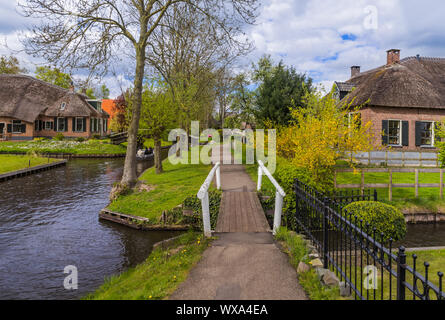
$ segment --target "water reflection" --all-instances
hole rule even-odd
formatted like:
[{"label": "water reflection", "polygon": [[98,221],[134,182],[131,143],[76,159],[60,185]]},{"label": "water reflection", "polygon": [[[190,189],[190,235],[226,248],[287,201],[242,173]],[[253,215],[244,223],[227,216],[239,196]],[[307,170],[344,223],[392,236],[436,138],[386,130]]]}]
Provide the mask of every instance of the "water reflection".
[{"label": "water reflection", "polygon": [[[174,233],[144,232],[130,229],[108,222],[98,221],[98,212],[108,204],[108,195],[113,183],[121,177],[123,164],[123,160],[117,160],[71,160],[67,166],[14,180],[0,184],[0,299],[73,299],[81,297],[101,285],[105,277],[118,273],[145,260],[154,243],[174,235]],[[77,266],[79,274],[79,291],[68,291],[63,288],[64,268],[67,264]],[[140,173],[152,163],[138,163]]]}]

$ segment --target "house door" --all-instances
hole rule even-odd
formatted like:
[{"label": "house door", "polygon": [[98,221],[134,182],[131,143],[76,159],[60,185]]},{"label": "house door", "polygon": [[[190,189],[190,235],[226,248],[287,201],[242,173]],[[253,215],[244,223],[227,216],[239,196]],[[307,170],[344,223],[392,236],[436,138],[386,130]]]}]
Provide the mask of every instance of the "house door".
[{"label": "house door", "polygon": [[5,124],[4,123],[0,123],[0,135],[2,135],[5,127]]}]

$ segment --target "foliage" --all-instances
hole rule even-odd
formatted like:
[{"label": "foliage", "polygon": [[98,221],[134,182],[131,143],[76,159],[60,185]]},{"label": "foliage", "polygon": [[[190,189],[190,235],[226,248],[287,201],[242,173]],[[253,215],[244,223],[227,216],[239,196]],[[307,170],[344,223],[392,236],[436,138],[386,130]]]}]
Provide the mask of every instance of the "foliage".
[{"label": "foliage", "polygon": [[75,139],[77,142],[84,142],[86,139],[82,137],[79,137]]},{"label": "foliage", "polygon": [[79,142],[71,140],[64,140],[62,141],[42,139],[38,140],[37,139],[32,141],[10,142],[0,142],[0,151],[11,153],[24,152],[28,153],[33,152],[42,154],[43,153],[57,153],[80,154],[125,154],[126,150],[125,146],[115,145],[111,144],[104,140],[90,140],[83,142]]},{"label": "foliage", "polygon": [[189,272],[192,268],[201,258],[203,252],[210,244],[210,240],[206,239],[200,234],[193,232],[188,232],[176,239],[173,245],[167,248],[158,248],[151,253],[145,262],[120,274],[107,279],[104,284],[93,293],[86,296],[85,299],[96,300],[114,300],[118,299],[127,300],[159,300],[164,299],[174,292],[181,283],[186,279]]},{"label": "foliage", "polygon": [[[183,203],[183,207],[189,209],[193,210],[193,216],[189,224],[202,229],[203,224],[202,221],[202,207],[201,200],[199,200],[195,194],[185,199]],[[213,190],[209,192],[209,208],[210,214],[211,230],[215,230],[219,213],[220,206],[221,200],[221,192],[217,190]]]},{"label": "foliage", "polygon": [[0,74],[16,74],[25,73],[28,71],[27,70],[20,67],[20,63],[18,59],[17,58],[13,56],[8,57],[4,56],[0,56]]},{"label": "foliage", "polygon": [[440,122],[436,123],[436,126],[434,131],[436,137],[435,144],[439,151],[438,154],[438,160],[440,161],[442,169],[443,168],[445,168],[445,119]]},{"label": "foliage", "polygon": [[114,114],[113,118],[111,119],[110,128],[113,132],[117,132],[118,133],[127,131],[128,129],[131,117],[130,116],[130,110],[127,102],[131,98],[128,90],[125,95],[121,95],[117,98],[114,101],[112,110]]},{"label": "foliage", "polygon": [[37,67],[35,73],[36,78],[41,80],[58,86],[63,88],[68,89],[72,86],[72,80],[70,75],[66,73],[63,73],[60,69],[56,68],[52,68],[48,66],[44,66],[42,67]]},{"label": "foliage", "polygon": [[[380,241],[381,237],[380,234],[383,233],[383,239],[386,243],[391,237],[395,241],[403,239],[407,233],[407,228],[404,216],[400,210],[390,205],[378,202],[369,202],[366,201],[362,202],[355,202],[350,204],[344,208],[344,212],[352,217],[352,221],[355,221],[355,216],[360,220],[364,220],[362,225],[364,230],[368,229],[370,235],[373,235],[373,229],[376,228],[376,239]],[[366,227],[369,223],[369,229]]]},{"label": "foliage", "polygon": [[312,92],[312,79],[303,74],[298,74],[294,68],[285,66],[281,61],[275,66],[269,56],[263,56],[254,68],[254,80],[259,83],[256,94],[255,104],[256,104],[255,114],[258,121],[264,125],[267,120],[276,125],[287,125],[293,119],[290,108],[294,106],[305,108],[307,103],[303,98],[306,92]]},{"label": "foliage", "polygon": [[[290,261],[294,268],[297,268],[299,263],[302,262],[309,263],[308,254],[309,252],[305,241],[301,236],[282,227],[278,231],[275,237],[277,241],[280,241],[285,248],[287,254],[289,255]],[[311,300],[337,300],[341,299],[338,287],[330,288],[321,284],[320,280],[314,269],[312,269],[308,272],[304,273],[298,275],[298,280]]]},{"label": "foliage", "polygon": [[155,173],[155,168],[151,168],[144,172],[139,178],[142,182],[146,181],[150,183],[151,191],[134,191],[129,195],[120,197],[109,205],[109,210],[131,215],[149,218],[152,224],[157,224],[162,213],[170,210],[182,204],[184,200],[191,196],[195,196],[210,171],[210,166],[201,164],[197,165],[183,164],[173,165],[167,158],[163,163],[164,172],[159,175]]},{"label": "foliage", "polygon": [[324,97],[320,92],[308,93],[303,97],[305,108],[295,108],[291,109],[292,120],[289,126],[279,128],[277,136],[277,151],[279,155],[289,160],[296,168],[305,168],[310,173],[312,184],[316,186],[322,190],[332,188],[333,169],[339,159],[343,158],[347,152],[369,151],[375,148],[373,143],[375,139],[371,122],[360,124],[357,116],[352,123],[348,123],[350,106],[340,107],[332,92]]},{"label": "foliage", "polygon": [[63,134],[59,132],[60,133],[57,133],[55,137],[53,139],[57,141],[63,141],[65,138]]},{"label": "foliage", "polygon": [[247,88],[252,84],[246,73],[241,73],[234,78],[232,82],[232,91],[229,96],[229,100],[230,106],[231,116],[225,119],[225,128],[240,128],[242,122],[250,123],[251,124],[255,123],[254,111],[255,93],[254,91]]}]

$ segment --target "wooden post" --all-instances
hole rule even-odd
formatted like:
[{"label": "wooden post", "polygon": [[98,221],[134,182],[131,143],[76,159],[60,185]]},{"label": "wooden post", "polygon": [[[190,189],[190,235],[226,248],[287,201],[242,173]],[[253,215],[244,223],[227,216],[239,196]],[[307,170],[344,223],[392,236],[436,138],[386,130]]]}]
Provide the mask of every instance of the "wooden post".
[{"label": "wooden post", "polygon": [[390,168],[388,169],[389,175],[389,186],[388,184],[389,192],[389,201],[392,201],[392,179],[393,181],[392,176],[392,169]]},{"label": "wooden post", "polygon": [[361,195],[364,196],[365,186],[365,179],[364,170],[362,167],[361,172]]},{"label": "wooden post", "polygon": [[419,152],[419,167],[422,167],[422,152]]},{"label": "wooden post", "polygon": [[372,164],[371,151],[368,151],[368,166],[370,166]]},{"label": "wooden post", "polygon": [[443,178],[443,169],[440,169],[440,199],[443,200],[443,181],[444,183]]},{"label": "wooden post", "polygon": [[417,169],[415,169],[415,197],[418,198],[419,196],[418,190],[419,188],[419,170]]},{"label": "wooden post", "polygon": [[402,166],[405,167],[405,164],[406,160],[405,162],[406,156],[405,151],[403,151],[402,154]]},{"label": "wooden post", "polygon": [[388,151],[386,151],[385,156],[386,167],[387,165],[388,167]]}]

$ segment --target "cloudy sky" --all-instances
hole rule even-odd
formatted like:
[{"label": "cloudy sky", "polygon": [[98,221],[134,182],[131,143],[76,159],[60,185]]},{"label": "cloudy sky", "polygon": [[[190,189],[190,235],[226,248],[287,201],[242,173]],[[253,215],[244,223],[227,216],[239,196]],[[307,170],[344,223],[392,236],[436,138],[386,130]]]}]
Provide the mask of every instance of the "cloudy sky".
[{"label": "cloudy sky", "polygon": [[[255,44],[256,50],[243,61],[243,65],[248,65],[264,54],[270,54],[276,61],[283,60],[287,65],[292,65],[300,72],[307,73],[318,83],[328,87],[336,80],[348,80],[351,65],[360,65],[365,70],[382,65],[386,60],[386,50],[393,48],[401,49],[402,57],[417,55],[445,57],[445,2],[434,0],[379,0],[375,1],[365,0],[263,0],[260,17],[256,25],[248,29],[248,34]],[[18,34],[25,29],[29,22],[16,13],[16,0],[0,0],[0,54],[10,54],[5,44],[11,49],[20,49]],[[120,87],[130,84],[123,74],[119,80],[112,77],[105,79],[112,92],[112,97],[120,93]],[[33,71],[36,63],[44,63],[22,53],[16,53],[28,69]]]}]

